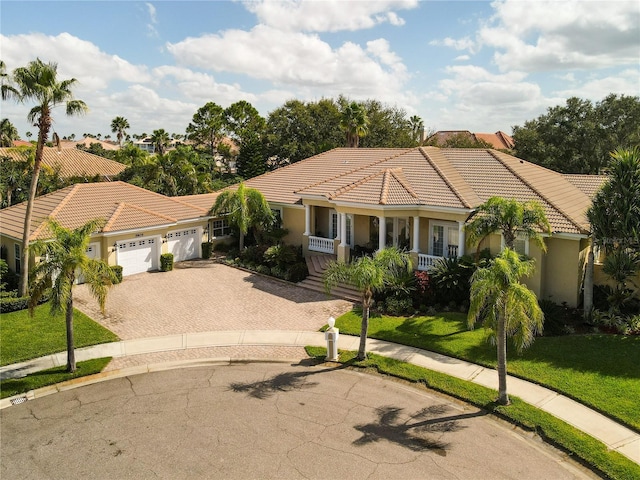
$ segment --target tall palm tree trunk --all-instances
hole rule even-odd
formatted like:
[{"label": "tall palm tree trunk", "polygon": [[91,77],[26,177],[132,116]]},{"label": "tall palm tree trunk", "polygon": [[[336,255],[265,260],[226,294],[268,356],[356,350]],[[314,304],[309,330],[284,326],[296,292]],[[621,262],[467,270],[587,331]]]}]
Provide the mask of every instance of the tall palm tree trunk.
[{"label": "tall palm tree trunk", "polygon": [[67,302],[66,311],[66,329],[67,351],[67,372],[72,373],[76,371],[76,365],[74,345],[73,332],[73,299],[71,293]]},{"label": "tall palm tree trunk", "polygon": [[363,307],[361,330],[359,348],[357,358],[359,360],[366,360],[367,356],[366,349],[366,343],[368,332],[369,321],[370,313],[370,306],[371,302],[372,294],[366,291],[363,296],[362,309]]},{"label": "tall palm tree trunk", "polygon": [[584,289],[583,308],[584,318],[586,319],[590,317],[592,312],[591,312],[593,305],[593,287],[594,265],[594,260],[593,243],[589,247],[588,257],[585,274],[584,284],[583,289]]},{"label": "tall palm tree trunk", "polygon": [[32,212],[34,202],[36,195],[43,154],[44,145],[50,129],[51,123],[50,115],[43,113],[39,121],[39,133],[33,170],[26,210],[23,231],[21,258],[21,267],[19,287],[19,295],[22,297],[27,296],[28,290],[29,256],[29,252],[28,248],[30,235]]},{"label": "tall palm tree trunk", "polygon": [[507,348],[506,325],[506,319],[504,317],[498,321],[497,336],[497,365],[499,385],[498,388],[499,392],[498,403],[502,405],[507,405],[510,403],[507,391],[507,379],[506,362]]}]

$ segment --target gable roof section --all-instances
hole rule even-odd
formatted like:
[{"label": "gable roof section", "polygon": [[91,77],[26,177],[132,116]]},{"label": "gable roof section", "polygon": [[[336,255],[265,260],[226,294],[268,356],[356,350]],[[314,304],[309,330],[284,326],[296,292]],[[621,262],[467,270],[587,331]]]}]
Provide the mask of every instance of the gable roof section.
[{"label": "gable roof section", "polygon": [[[127,166],[123,164],[109,159],[76,149],[65,149],[59,150],[53,147],[44,147],[43,154],[43,164],[54,170],[59,169],[61,177],[66,178],[77,176],[86,176],[91,177],[98,176],[109,179],[121,173]],[[19,150],[11,148],[0,148],[0,155],[9,157],[15,160],[24,160],[24,150]]]},{"label": "gable roof section", "polygon": [[[197,207],[144,189],[124,182],[108,182],[106,183],[93,183],[77,184],[37,198],[33,210],[30,239],[47,238],[43,225],[47,217],[53,217],[66,228],[76,228],[95,218],[102,218],[106,222],[103,232],[112,232],[172,224],[182,220],[196,219],[207,216],[207,209]],[[23,224],[26,211],[26,202],[0,210],[0,233],[18,239],[22,238]]]},{"label": "gable roof section", "polygon": [[173,199],[189,205],[209,211],[214,204],[221,191],[203,194],[190,195],[171,197]]}]

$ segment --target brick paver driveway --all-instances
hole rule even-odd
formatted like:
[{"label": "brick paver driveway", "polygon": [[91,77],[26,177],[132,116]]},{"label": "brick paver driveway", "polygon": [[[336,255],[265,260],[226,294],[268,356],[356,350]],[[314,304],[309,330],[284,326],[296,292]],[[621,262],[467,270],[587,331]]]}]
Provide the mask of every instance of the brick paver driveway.
[{"label": "brick paver driveway", "polygon": [[95,301],[90,295],[86,286],[81,285],[74,289],[75,306],[115,333],[123,340],[180,333],[222,330],[316,330],[326,323],[328,317],[340,315],[351,308],[352,303],[258,275],[249,273],[210,261],[198,260],[177,264],[172,272],[152,272],[125,277],[123,283],[112,288],[108,295],[105,316],[101,314]]}]

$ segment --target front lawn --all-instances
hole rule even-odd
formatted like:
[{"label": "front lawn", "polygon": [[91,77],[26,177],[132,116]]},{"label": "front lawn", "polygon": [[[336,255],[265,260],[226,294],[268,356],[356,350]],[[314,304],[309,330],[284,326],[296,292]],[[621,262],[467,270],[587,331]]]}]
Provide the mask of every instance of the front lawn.
[{"label": "front lawn", "polygon": [[[508,355],[507,364],[509,373],[549,387],[619,420],[640,431],[640,336],[629,336],[595,334],[537,338],[531,347],[519,355],[512,346]],[[466,324],[466,315],[458,313],[442,313],[437,316],[401,317],[375,316],[370,319],[369,337],[417,347],[492,367],[496,365],[496,348],[488,343],[483,329],[468,331]],[[345,334],[360,335],[361,317],[357,312],[350,312],[337,319],[336,326]]]},{"label": "front lawn", "polygon": [[[23,310],[0,315],[0,365],[7,365],[58,352],[66,351],[66,330],[64,313],[51,317],[48,303],[37,307],[32,318],[27,310]],[[76,348],[120,340],[116,335],[77,310],[74,310],[74,340]]]}]

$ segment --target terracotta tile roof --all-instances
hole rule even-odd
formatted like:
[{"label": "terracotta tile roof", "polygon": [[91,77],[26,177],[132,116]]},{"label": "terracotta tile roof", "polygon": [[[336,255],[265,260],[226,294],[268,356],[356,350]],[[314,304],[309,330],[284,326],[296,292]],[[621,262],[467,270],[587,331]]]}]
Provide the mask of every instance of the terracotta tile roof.
[{"label": "terracotta tile roof", "polygon": [[216,192],[203,194],[191,195],[172,197],[173,199],[208,211],[212,207],[215,202],[221,191]]},{"label": "terracotta tile roof", "polygon": [[77,145],[82,145],[89,148],[91,144],[99,144],[103,149],[108,150],[120,150],[119,144],[100,140],[96,138],[86,137],[81,140],[77,141],[67,140],[61,140],[60,145],[62,149],[77,149]]},{"label": "terracotta tile roof", "polygon": [[595,175],[573,174],[564,174],[565,179],[578,188],[591,198],[593,198],[598,190],[602,187],[609,177],[605,175]]},{"label": "terracotta tile roof", "polygon": [[[442,149],[435,147],[420,147],[409,149],[359,149],[338,148],[249,180],[246,184],[261,191],[270,202],[296,204],[303,198],[321,197],[330,201],[367,205],[413,205],[453,208],[468,212],[494,195],[523,201],[534,200],[543,205],[554,232],[585,233],[589,227],[584,213],[590,204],[589,196],[561,174],[495,150],[485,149]],[[584,178],[583,185],[592,182]]]},{"label": "terracotta tile roof", "polygon": [[511,149],[516,145],[512,137],[501,131],[494,133],[474,133],[475,138],[486,142],[494,148],[499,149]]},{"label": "terracotta tile roof", "polygon": [[[53,147],[45,147],[43,151],[43,164],[53,169],[59,169],[61,177],[66,178],[77,176],[84,176],[93,177],[97,175],[109,179],[121,173],[126,167],[124,164],[102,157],[76,149],[65,149],[59,150]],[[24,160],[25,151],[12,148],[0,148],[0,155],[9,157],[18,160]]]},{"label": "terracotta tile roof", "polygon": [[[37,198],[34,205],[31,228],[31,239],[47,237],[43,224],[47,217],[52,217],[67,228],[76,228],[95,218],[101,218],[105,220],[104,232],[111,232],[171,224],[184,220],[195,219],[207,216],[207,209],[188,204],[172,198],[157,194],[124,182],[102,182],[77,184]],[[26,202],[0,210],[0,233],[21,240],[26,207]]]}]

